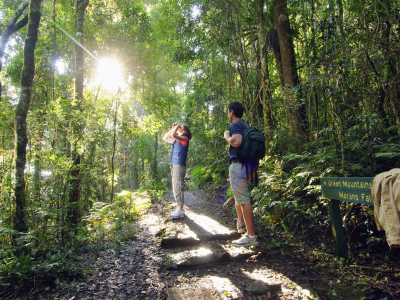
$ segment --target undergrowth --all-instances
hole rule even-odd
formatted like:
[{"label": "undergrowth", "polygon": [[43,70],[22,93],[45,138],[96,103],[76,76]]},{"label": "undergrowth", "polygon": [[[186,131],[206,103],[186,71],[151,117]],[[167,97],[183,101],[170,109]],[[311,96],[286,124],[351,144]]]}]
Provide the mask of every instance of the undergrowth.
[{"label": "undergrowth", "polygon": [[[256,223],[281,232],[290,232],[294,234],[311,238],[331,237],[330,219],[327,199],[322,196],[320,177],[372,177],[378,174],[400,166],[399,155],[398,137],[389,137],[386,141],[377,133],[366,134],[365,128],[353,128],[347,132],[348,138],[341,148],[339,145],[320,148],[324,143],[323,132],[319,143],[314,142],[305,145],[306,151],[301,154],[296,154],[288,152],[266,156],[261,163],[259,169],[259,185],[251,188],[251,195]],[[370,249],[376,245],[380,245],[386,241],[384,232],[378,232],[374,221],[373,207],[347,202],[341,202],[341,209],[345,236],[349,249],[356,243],[363,243]],[[228,165],[226,160],[211,157],[204,160],[202,165],[194,169],[192,173],[192,185],[197,188],[226,190],[225,183],[228,177]],[[228,188],[226,194],[227,204],[232,196]]]},{"label": "undergrowth", "polygon": [[11,237],[10,243],[2,243],[0,254],[0,287],[4,291],[0,293],[0,297],[6,293],[11,296],[22,291],[33,293],[39,288],[46,289],[46,286],[53,284],[59,285],[66,280],[73,280],[91,275],[90,266],[86,265],[85,256],[94,255],[103,249],[106,245],[113,248],[117,252],[127,240],[133,239],[137,230],[135,222],[140,215],[151,206],[151,203],[161,198],[165,190],[165,186],[152,185],[133,192],[123,191],[116,196],[113,203],[99,202],[94,202],[90,210],[85,215],[75,232],[69,232],[64,228],[60,228],[61,234],[59,238],[48,240],[45,248],[37,241],[39,235],[35,232],[29,232],[25,234],[21,234],[6,228],[0,228],[1,233]]}]

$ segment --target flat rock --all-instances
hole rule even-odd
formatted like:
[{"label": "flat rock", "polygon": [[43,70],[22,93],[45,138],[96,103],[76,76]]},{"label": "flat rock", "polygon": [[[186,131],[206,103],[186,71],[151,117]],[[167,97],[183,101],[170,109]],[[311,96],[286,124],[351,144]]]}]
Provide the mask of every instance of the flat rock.
[{"label": "flat rock", "polygon": [[196,238],[190,237],[166,237],[162,239],[161,243],[161,247],[166,248],[182,247],[187,246],[191,246],[196,245],[200,243],[200,240]]},{"label": "flat rock", "polygon": [[231,260],[236,261],[241,261],[245,260],[258,253],[259,252],[255,251],[254,247],[246,247],[242,246],[238,247],[237,246],[233,246],[227,249],[227,250],[231,258]]},{"label": "flat rock", "polygon": [[173,252],[169,253],[168,257],[164,262],[164,267],[167,269],[171,269],[186,268],[203,264],[217,263],[221,262],[232,261],[241,261],[245,260],[253,255],[258,253],[254,251],[245,247],[229,247],[225,245],[219,245],[218,247],[212,246],[207,246],[210,248],[199,248],[194,250],[182,249],[178,252]]},{"label": "flat rock", "polygon": [[210,249],[202,248],[192,250],[188,250],[177,253],[171,253],[169,257],[165,260],[163,264],[166,269],[176,269],[185,267],[189,267],[216,262],[218,261],[219,257],[214,254]]},{"label": "flat rock", "polygon": [[317,300],[321,300],[321,299],[318,294],[316,290],[310,286],[306,285],[304,286],[302,286],[300,291],[302,295],[303,295],[309,298],[307,299]]},{"label": "flat rock", "polygon": [[262,281],[255,281],[251,283],[245,288],[246,291],[255,295],[263,295],[268,293],[269,292],[273,292],[273,293],[277,292],[281,292],[281,284],[275,283],[270,283]]},{"label": "flat rock", "polygon": [[200,279],[196,282],[196,285],[190,285],[183,283],[175,287],[167,289],[167,299],[170,300],[201,300],[216,300],[237,299],[242,296],[240,289],[231,282],[228,278],[224,278],[211,276],[207,276]]},{"label": "flat rock", "polygon": [[168,288],[167,291],[167,299],[170,300],[185,300],[189,299],[204,300],[214,299],[215,300],[223,300],[227,298],[222,296],[213,294],[213,291],[209,290],[201,289],[186,289],[172,288]]}]

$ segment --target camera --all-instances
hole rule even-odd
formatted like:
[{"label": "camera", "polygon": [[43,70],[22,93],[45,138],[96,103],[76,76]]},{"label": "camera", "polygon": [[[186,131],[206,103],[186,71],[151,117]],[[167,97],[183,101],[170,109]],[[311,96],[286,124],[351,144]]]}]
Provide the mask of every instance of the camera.
[{"label": "camera", "polygon": [[174,122],[176,123],[173,123],[172,127],[175,127],[178,123],[179,122]]}]

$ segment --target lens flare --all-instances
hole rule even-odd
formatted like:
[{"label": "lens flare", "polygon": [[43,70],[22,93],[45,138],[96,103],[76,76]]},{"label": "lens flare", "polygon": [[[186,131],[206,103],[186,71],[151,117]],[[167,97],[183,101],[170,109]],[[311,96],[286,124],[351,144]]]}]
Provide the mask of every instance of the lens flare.
[{"label": "lens flare", "polygon": [[111,92],[116,91],[124,85],[123,72],[121,65],[115,59],[109,58],[104,58],[99,60],[99,63],[97,69],[97,83],[103,86],[107,91]]}]

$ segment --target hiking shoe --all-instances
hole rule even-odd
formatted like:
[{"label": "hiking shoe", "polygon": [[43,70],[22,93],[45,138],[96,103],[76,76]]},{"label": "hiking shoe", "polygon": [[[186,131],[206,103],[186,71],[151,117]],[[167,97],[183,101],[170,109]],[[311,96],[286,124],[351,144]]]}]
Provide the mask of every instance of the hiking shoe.
[{"label": "hiking shoe", "polygon": [[238,233],[239,233],[241,234],[246,232],[246,226],[244,222],[242,223],[237,223],[237,227]]},{"label": "hiking shoe", "polygon": [[176,211],[172,212],[171,213],[171,217],[174,219],[180,218],[184,218],[185,212],[186,211],[182,210],[177,209]]},{"label": "hiking shoe", "polygon": [[238,246],[258,245],[257,237],[251,238],[249,235],[245,234],[241,237],[241,238],[232,242],[233,245]]}]

